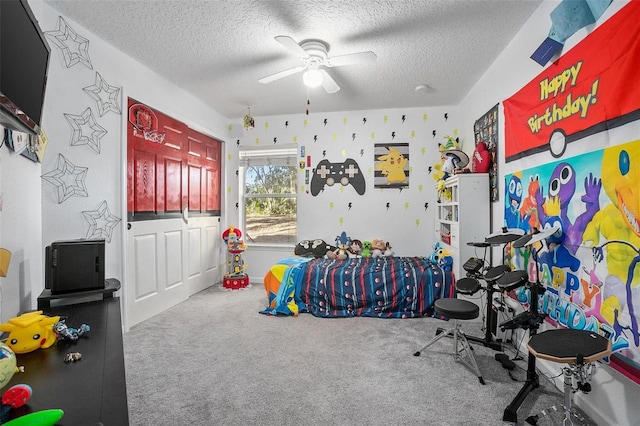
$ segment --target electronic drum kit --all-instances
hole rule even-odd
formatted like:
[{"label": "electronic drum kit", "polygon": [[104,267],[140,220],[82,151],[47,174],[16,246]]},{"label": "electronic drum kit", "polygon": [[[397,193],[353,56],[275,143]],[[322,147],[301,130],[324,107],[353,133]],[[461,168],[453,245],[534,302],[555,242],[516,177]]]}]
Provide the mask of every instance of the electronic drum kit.
[{"label": "electronic drum kit", "polygon": [[[462,267],[466,271],[467,276],[458,280],[455,286],[458,293],[465,295],[472,295],[481,290],[486,290],[487,313],[491,312],[493,300],[493,293],[501,289],[499,283],[502,278],[512,270],[508,265],[501,265],[493,267],[486,267],[487,248],[504,244],[515,241],[523,236],[524,232],[519,229],[510,229],[504,228],[501,232],[495,233],[487,237],[484,242],[473,242],[467,243],[467,245],[484,249],[484,255],[482,259],[473,257],[466,261]],[[494,340],[491,331],[491,319],[488,313],[485,317],[485,335],[481,337],[467,336],[467,339],[482,344],[495,350],[502,351],[502,343]],[[486,283],[485,287],[481,286],[481,281]]]},{"label": "electronic drum kit", "polygon": [[[508,292],[523,287],[529,288],[531,295],[529,309],[498,325],[503,330],[520,328],[529,330],[530,339],[527,345],[529,352],[527,377],[522,388],[504,412],[503,421],[517,422],[517,411],[530,391],[539,386],[539,379],[535,364],[536,357],[571,365],[563,369],[565,377],[565,425],[570,424],[572,415],[570,394],[574,391],[571,386],[574,377],[578,382],[578,389],[586,393],[591,389],[588,381],[595,370],[594,361],[611,354],[611,342],[606,338],[584,330],[557,329],[544,331],[537,335],[538,327],[547,315],[537,312],[538,296],[545,291],[538,279],[537,252],[532,246],[547,239],[558,231],[558,226],[540,230],[534,229],[534,233],[526,234],[521,229],[505,228],[486,237],[484,242],[472,242],[467,245],[485,249],[484,259],[471,258],[462,266],[468,276],[456,281],[456,291],[462,294],[471,295],[481,290],[487,290],[487,312],[491,312],[492,304],[492,295],[494,291]],[[535,281],[530,280],[526,270],[512,270],[507,264],[494,267],[486,267],[486,251],[488,247],[510,244],[515,248],[526,248],[531,250],[536,267]],[[502,350],[501,343],[493,340],[490,329],[490,317],[486,315],[485,338],[466,337],[497,350]],[[557,343],[562,341],[569,342],[569,346],[564,345],[561,355]],[[539,416],[530,416],[526,421],[533,425]],[[481,287],[480,280],[486,282],[486,288]]]}]

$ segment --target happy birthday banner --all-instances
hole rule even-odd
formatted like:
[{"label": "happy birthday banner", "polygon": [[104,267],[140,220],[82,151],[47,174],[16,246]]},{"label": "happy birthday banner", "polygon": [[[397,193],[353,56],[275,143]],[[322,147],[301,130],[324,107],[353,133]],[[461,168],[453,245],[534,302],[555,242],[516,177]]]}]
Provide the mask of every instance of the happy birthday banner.
[{"label": "happy birthday banner", "polygon": [[505,127],[505,161],[509,162],[549,149],[554,157],[562,157],[567,143],[579,141],[589,135],[603,131],[640,119],[640,79],[637,74],[640,69],[640,26],[637,21],[640,14],[640,2],[632,1],[624,7],[510,98],[504,101]]},{"label": "happy birthday banner", "polygon": [[[506,226],[519,228],[528,233],[534,228],[549,229],[558,225],[561,231],[546,238],[545,243],[521,249],[506,246],[505,255],[513,269],[527,271],[532,281],[538,280],[546,289],[538,301],[537,311],[547,315],[546,320],[555,326],[589,331],[604,335],[611,340],[613,354],[604,362],[640,385],[640,233],[638,229],[637,212],[634,208],[640,199],[640,139],[638,139],[505,175],[504,213]],[[529,290],[523,286],[515,290],[517,300],[527,307],[531,303]]]}]

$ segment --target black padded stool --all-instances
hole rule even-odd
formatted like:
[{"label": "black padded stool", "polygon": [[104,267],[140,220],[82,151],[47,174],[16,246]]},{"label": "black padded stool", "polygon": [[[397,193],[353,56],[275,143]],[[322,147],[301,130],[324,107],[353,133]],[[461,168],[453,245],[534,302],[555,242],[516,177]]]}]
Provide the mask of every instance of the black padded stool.
[{"label": "black padded stool", "polygon": [[[439,333],[418,351],[414,353],[414,356],[419,356],[423,350],[443,337],[451,335],[453,338],[453,351],[454,359],[463,363],[475,372],[481,384],[486,384],[479,370],[477,363],[473,354],[473,349],[469,344],[459,321],[475,319],[479,316],[479,307],[475,304],[469,301],[455,298],[443,298],[435,301],[434,306],[435,312],[448,318],[453,321],[453,326]],[[465,357],[468,357],[468,361]]]}]

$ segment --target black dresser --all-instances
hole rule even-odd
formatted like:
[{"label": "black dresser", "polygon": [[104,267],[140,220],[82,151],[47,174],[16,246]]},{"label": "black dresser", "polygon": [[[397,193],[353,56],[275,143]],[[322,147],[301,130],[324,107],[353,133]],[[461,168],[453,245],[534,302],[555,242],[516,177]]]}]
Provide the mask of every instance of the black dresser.
[{"label": "black dresser", "polygon": [[[78,329],[83,322],[90,326],[90,332],[73,342],[65,342],[59,341],[49,348],[17,355],[17,366],[24,366],[25,372],[15,374],[3,391],[16,384],[28,384],[33,389],[33,395],[26,405],[10,410],[10,419],[33,412],[48,409],[62,409],[65,413],[58,425],[63,426],[87,426],[102,425],[125,426],[129,425],[124,362],[121,317],[120,298],[110,297],[102,300],[45,308],[43,313],[50,316],[59,315],[66,318],[66,325]],[[79,352],[82,356],[80,361],[65,363],[65,355],[72,352]]]}]

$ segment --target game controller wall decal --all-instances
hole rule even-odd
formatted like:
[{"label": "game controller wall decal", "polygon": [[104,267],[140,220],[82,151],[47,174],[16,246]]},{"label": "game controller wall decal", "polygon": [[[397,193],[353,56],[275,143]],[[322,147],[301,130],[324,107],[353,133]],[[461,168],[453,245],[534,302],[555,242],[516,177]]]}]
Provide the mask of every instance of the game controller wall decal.
[{"label": "game controller wall decal", "polygon": [[347,158],[343,163],[332,163],[325,159],[321,160],[314,169],[311,181],[311,194],[316,197],[320,192],[324,190],[325,186],[332,186],[337,183],[344,186],[351,185],[359,195],[364,195],[366,188],[366,184],[364,176],[361,169],[355,159]]}]

